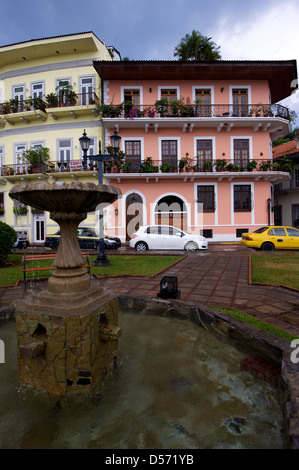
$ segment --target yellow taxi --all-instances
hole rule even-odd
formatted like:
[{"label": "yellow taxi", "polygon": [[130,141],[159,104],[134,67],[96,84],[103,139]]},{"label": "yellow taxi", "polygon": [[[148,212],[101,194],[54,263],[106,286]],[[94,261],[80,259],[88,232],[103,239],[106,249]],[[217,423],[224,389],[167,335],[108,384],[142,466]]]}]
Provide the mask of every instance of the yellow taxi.
[{"label": "yellow taxi", "polygon": [[285,226],[264,226],[255,231],[251,233],[243,233],[242,236],[241,243],[246,246],[252,248],[257,249],[261,249],[266,251],[270,251],[276,249],[299,249],[299,231],[297,228]]}]

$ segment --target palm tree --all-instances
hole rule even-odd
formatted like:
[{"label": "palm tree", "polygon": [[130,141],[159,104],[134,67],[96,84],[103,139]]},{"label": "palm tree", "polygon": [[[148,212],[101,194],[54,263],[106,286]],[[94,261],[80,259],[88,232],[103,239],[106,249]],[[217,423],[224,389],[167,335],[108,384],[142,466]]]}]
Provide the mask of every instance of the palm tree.
[{"label": "palm tree", "polygon": [[187,34],[176,47],[174,51],[174,56],[178,56],[178,60],[183,61],[193,60],[202,61],[213,61],[221,59],[221,56],[219,51],[220,47],[215,44],[211,39],[194,30],[193,30],[191,34]]}]

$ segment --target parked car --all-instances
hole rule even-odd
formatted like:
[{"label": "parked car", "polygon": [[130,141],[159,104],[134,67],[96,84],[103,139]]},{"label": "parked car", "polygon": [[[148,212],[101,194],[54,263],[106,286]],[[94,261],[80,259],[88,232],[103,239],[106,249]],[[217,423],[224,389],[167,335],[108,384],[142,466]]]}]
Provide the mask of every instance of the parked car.
[{"label": "parked car", "polygon": [[29,242],[28,237],[26,232],[22,231],[17,231],[17,239],[15,243],[13,245],[14,248],[26,248],[29,246]]},{"label": "parked car", "polygon": [[243,233],[241,243],[246,246],[252,248],[257,249],[261,249],[266,251],[270,251],[276,249],[299,249],[299,230],[293,227],[283,226],[265,226],[258,229],[252,233]]},{"label": "parked car", "polygon": [[[99,238],[95,232],[91,229],[86,227],[81,228],[80,226],[77,231],[78,235],[79,245],[81,249],[92,249],[97,250],[99,243]],[[45,247],[49,247],[54,250],[57,250],[59,244],[60,238],[60,229],[55,234],[47,235],[44,243]],[[105,246],[105,250],[117,250],[121,243],[119,239],[115,239],[106,237],[104,238]]]},{"label": "parked car", "polygon": [[208,241],[202,236],[193,234],[189,234],[173,226],[159,225],[152,225],[150,226],[141,226],[132,236],[130,242],[130,246],[140,252],[153,249],[160,250],[181,250],[194,251],[200,249],[208,249]]}]

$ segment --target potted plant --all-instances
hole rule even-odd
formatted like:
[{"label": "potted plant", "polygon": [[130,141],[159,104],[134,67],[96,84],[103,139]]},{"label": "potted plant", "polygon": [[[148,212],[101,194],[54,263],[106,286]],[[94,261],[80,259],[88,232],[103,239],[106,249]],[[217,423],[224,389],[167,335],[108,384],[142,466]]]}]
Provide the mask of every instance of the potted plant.
[{"label": "potted plant", "polygon": [[28,211],[27,207],[24,205],[20,204],[20,205],[14,207],[13,209],[13,213],[16,215],[26,215]]},{"label": "potted plant", "polygon": [[246,166],[246,170],[249,171],[254,171],[252,170],[256,169],[257,165],[257,161],[255,160],[251,160],[253,161],[248,162]]},{"label": "potted plant", "polygon": [[46,163],[49,159],[49,149],[45,147],[41,146],[37,146],[25,151],[24,152],[23,154],[28,163],[31,165],[31,169],[33,173],[41,173],[45,172],[46,168]]},{"label": "potted plant", "polygon": [[168,115],[169,113],[169,104],[170,104],[167,98],[165,97],[158,100],[155,103],[155,108],[158,113],[159,113],[160,117],[163,117]]},{"label": "potted plant", "polygon": [[141,163],[140,168],[140,172],[143,173],[155,173],[159,171],[159,167],[158,166],[154,164],[154,162],[151,157],[148,157]]},{"label": "potted plant", "polygon": [[212,170],[212,161],[208,160],[206,160],[205,162],[204,160],[203,167],[203,171],[207,172],[211,172]]},{"label": "potted plant", "polygon": [[52,92],[46,95],[46,101],[47,107],[51,108],[54,107],[58,107],[58,96],[54,93]]},{"label": "potted plant", "polygon": [[179,168],[180,172],[190,171],[191,168],[193,163],[193,160],[190,158],[188,153],[186,153],[186,156],[182,158],[181,159],[179,163]]},{"label": "potted plant", "polygon": [[272,162],[264,160],[266,161],[261,161],[259,164],[259,168],[257,168],[261,171],[268,171],[271,167],[271,163]]},{"label": "potted plant", "polygon": [[113,105],[113,103],[109,103],[111,104],[105,104],[99,105],[97,108],[97,110],[101,115],[102,113],[102,117],[112,117],[110,118],[118,117],[122,114],[123,108],[123,104],[117,105]]},{"label": "potted plant", "polygon": [[3,103],[2,104],[2,113],[4,114],[8,114],[12,112],[11,109],[11,105],[9,100],[8,100]]},{"label": "potted plant", "polygon": [[166,162],[162,164],[161,164],[160,168],[161,172],[166,173],[172,172],[175,171],[175,166],[167,162]]},{"label": "potted plant", "polygon": [[235,164],[231,163],[230,163],[226,166],[225,170],[226,168],[226,171],[235,171],[235,172],[239,170],[239,169]]},{"label": "potted plant", "polygon": [[224,159],[216,159],[215,163],[216,171],[224,171],[226,167],[227,163],[228,162]]}]

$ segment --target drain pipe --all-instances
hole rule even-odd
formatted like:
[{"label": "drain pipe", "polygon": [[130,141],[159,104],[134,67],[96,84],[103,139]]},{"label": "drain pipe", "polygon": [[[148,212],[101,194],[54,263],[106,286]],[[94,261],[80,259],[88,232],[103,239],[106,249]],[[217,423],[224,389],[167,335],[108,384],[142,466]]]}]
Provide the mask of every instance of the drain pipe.
[{"label": "drain pipe", "polygon": [[268,219],[268,224],[270,227],[271,223],[271,198],[269,198],[267,199],[267,203]]}]

